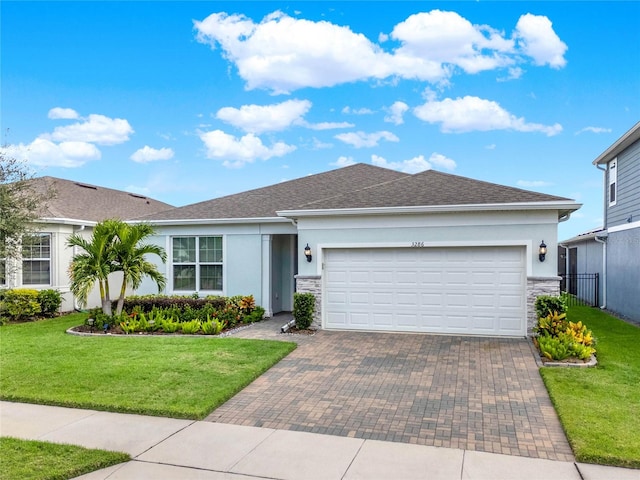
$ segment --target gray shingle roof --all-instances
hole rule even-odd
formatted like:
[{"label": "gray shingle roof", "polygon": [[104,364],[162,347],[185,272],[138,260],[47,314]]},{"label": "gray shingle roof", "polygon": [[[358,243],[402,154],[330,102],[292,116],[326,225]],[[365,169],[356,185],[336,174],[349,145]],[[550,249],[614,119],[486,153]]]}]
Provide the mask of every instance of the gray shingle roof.
[{"label": "gray shingle roof", "polygon": [[38,213],[40,218],[71,219],[98,222],[108,218],[118,218],[122,220],[126,220],[169,209],[176,208],[168,204],[141,195],[53,177],[46,176],[37,178],[31,180],[34,190],[39,193],[48,192],[52,193]]},{"label": "gray shingle roof", "polygon": [[156,213],[142,218],[147,221],[252,218],[266,218],[277,217],[277,211],[371,208],[436,206],[483,204],[501,204],[566,201],[570,199],[495,184],[430,170],[412,175],[366,164],[356,164],[350,166],[265,187]]},{"label": "gray shingle roof", "polygon": [[432,170],[428,170],[417,174],[405,176],[394,181],[368,187],[342,195],[307,203],[298,210],[392,207],[407,207],[488,204],[502,204],[557,201],[566,201],[571,199],[495,184]]},{"label": "gray shingle roof", "polygon": [[354,165],[269,186],[193,204],[146,216],[143,220],[221,219],[238,218],[262,218],[277,217],[276,212],[280,210],[296,209],[307,203],[329,198],[338,195],[348,194],[373,185],[378,185],[410,176],[400,172],[365,164]]}]

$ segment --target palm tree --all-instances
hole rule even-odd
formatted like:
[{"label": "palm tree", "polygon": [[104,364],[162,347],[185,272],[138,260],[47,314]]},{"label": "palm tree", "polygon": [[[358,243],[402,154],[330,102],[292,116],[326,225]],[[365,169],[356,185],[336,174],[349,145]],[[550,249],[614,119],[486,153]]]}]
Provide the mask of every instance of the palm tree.
[{"label": "palm tree", "polygon": [[123,272],[123,279],[116,310],[117,315],[121,314],[127,285],[137,289],[146,275],[158,285],[159,292],[166,284],[165,277],[159,272],[154,264],[146,260],[145,255],[154,254],[166,262],[166,254],[163,248],[152,244],[141,244],[142,241],[154,233],[154,229],[148,224],[129,225],[118,219],[110,219],[99,223],[95,227],[90,242],[78,234],[71,235],[67,242],[68,246],[81,248],[84,252],[78,253],[73,256],[69,271],[71,282],[70,289],[82,305],[86,305],[88,296],[95,283],[98,283],[103,314],[112,315],[112,306],[109,289],[109,274],[116,272]]},{"label": "palm tree", "polygon": [[88,296],[97,281],[103,313],[108,315],[112,314],[108,278],[109,274],[115,270],[113,245],[119,220],[106,220],[99,223],[95,226],[90,242],[79,234],[75,233],[68,238],[67,245],[71,247],[79,247],[84,251],[74,255],[69,268],[69,273],[71,281],[70,290],[79,301],[81,305],[86,305]]},{"label": "palm tree", "polygon": [[155,233],[154,228],[147,224],[139,224],[133,225],[122,223],[118,227],[116,234],[117,240],[113,245],[117,270],[123,272],[123,278],[116,309],[116,315],[121,314],[123,308],[127,285],[134,289],[139,288],[145,275],[156,283],[159,292],[166,286],[166,279],[158,270],[156,265],[146,260],[145,256],[150,254],[159,256],[164,263],[166,259],[165,249],[156,245],[141,242]]}]

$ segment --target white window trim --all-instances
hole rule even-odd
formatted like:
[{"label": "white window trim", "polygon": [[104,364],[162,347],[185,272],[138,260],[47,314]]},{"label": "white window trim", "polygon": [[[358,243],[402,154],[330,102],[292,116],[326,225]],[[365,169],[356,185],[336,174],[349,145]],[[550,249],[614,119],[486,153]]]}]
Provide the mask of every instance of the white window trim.
[{"label": "white window trim", "polygon": [[[32,235],[34,236],[45,237],[49,237],[49,257],[34,257],[26,259],[21,255],[20,261],[21,283],[22,286],[34,287],[38,287],[49,286],[53,285],[53,247],[54,237],[52,233],[48,232],[39,232]],[[24,282],[24,261],[47,261],[49,264],[49,283],[29,283],[28,284]]]},{"label": "white window trim", "polygon": [[[607,191],[608,205],[611,207],[616,205],[618,196],[617,189],[617,157],[609,162],[607,167],[608,177],[608,187]],[[613,186],[614,196],[613,202],[611,199],[611,190]]]},{"label": "white window trim", "polygon": [[[226,282],[226,236],[218,234],[199,234],[191,235],[188,234],[184,235],[174,235],[169,238],[169,251],[171,252],[170,273],[171,291],[176,294],[196,293],[215,294],[224,295]],[[222,262],[200,262],[199,257],[199,239],[205,237],[217,237],[221,238],[222,244]],[[200,265],[221,265],[222,269],[222,290],[208,290],[200,289]],[[173,241],[177,238],[196,238],[196,243],[195,247],[196,259],[194,262],[175,263],[173,257]],[[191,265],[195,266],[195,290],[176,290],[174,282],[174,265]]]}]

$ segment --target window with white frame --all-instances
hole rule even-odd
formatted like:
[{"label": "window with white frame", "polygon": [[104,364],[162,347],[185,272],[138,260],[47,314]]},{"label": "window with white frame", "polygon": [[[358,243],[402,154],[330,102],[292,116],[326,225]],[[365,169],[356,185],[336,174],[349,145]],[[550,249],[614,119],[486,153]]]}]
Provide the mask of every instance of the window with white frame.
[{"label": "window with white frame", "polygon": [[617,199],[617,159],[613,160],[608,163],[609,194],[609,206],[615,206]]},{"label": "window with white frame", "polygon": [[51,234],[37,234],[22,238],[22,285],[50,285],[51,281]]},{"label": "window with white frame", "polygon": [[221,236],[184,236],[172,238],[172,259],[173,291],[223,291],[223,249]]}]

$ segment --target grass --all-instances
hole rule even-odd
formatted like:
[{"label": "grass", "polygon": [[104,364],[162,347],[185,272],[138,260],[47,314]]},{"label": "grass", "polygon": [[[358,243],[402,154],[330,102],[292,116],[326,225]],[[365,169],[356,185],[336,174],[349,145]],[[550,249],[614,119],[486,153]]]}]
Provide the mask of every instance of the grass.
[{"label": "grass", "polygon": [[125,453],[120,453],[38,441],[22,440],[3,436],[0,440],[0,480],[12,480],[16,479],[29,480],[62,480],[79,476],[97,470],[130,460],[130,456]]},{"label": "grass", "polygon": [[541,374],[576,457],[581,462],[635,468],[640,468],[640,328],[622,321],[599,310],[589,307],[576,306],[569,309],[568,319],[575,322],[580,320],[592,330],[596,340],[598,366],[594,368],[542,368]]},{"label": "grass", "polygon": [[67,316],[30,323],[6,325],[0,328],[0,398],[5,400],[190,419],[202,419],[293,350],[296,344],[286,342],[229,338],[149,336],[117,336],[83,337],[66,334],[66,329],[83,323],[85,314],[73,314]]}]

